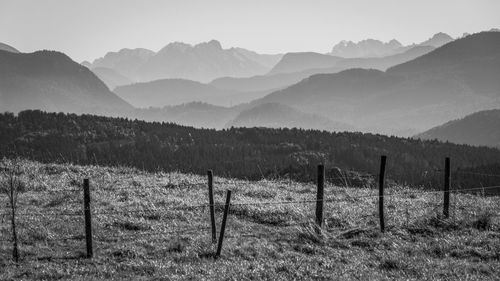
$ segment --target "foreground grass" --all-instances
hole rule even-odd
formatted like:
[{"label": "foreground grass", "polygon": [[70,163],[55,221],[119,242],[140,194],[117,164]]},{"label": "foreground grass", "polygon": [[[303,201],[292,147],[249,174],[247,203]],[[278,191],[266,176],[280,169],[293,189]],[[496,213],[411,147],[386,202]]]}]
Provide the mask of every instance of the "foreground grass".
[{"label": "foreground grass", "polygon": [[[180,279],[241,280],[339,279],[346,280],[402,279],[447,280],[497,280],[500,275],[500,223],[498,215],[500,208],[500,198],[458,194],[452,194],[451,219],[441,219],[441,193],[415,194],[415,190],[402,187],[388,188],[387,193],[398,195],[386,198],[387,231],[382,234],[378,229],[376,189],[327,186],[324,194],[330,201],[325,204],[325,225],[321,231],[313,223],[315,203],[263,205],[246,204],[251,202],[315,200],[315,186],[286,181],[268,181],[252,182],[215,178],[215,202],[224,203],[225,189],[233,190],[232,206],[221,259],[213,260],[215,245],[211,243],[208,208],[187,208],[187,206],[202,205],[208,203],[205,177],[175,173],[147,173],[135,169],[46,164],[25,161],[21,163],[27,191],[20,195],[18,225],[22,261],[16,267],[11,260],[11,242],[0,241],[0,280],[97,279],[145,279],[176,280]],[[83,178],[91,179],[95,257],[91,260],[84,259],[85,252],[83,216],[54,216],[53,213],[82,214],[82,200],[81,183]],[[7,210],[7,199],[2,195],[0,202],[2,210],[0,218],[0,232],[2,240],[10,239],[10,217],[4,214]],[[224,208],[217,205],[216,212],[218,228]],[[57,240],[63,238],[77,236],[71,240]],[[9,162],[5,160],[0,164],[4,168]]]}]

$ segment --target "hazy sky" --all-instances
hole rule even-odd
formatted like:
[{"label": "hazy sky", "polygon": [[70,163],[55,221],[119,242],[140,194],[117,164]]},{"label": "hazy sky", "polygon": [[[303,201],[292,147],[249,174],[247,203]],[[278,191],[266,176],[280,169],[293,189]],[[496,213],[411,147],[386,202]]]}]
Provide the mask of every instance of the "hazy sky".
[{"label": "hazy sky", "polygon": [[126,48],[144,47],[156,51],[171,41],[182,41],[192,44],[213,39],[219,40],[225,48],[236,46],[266,53],[297,51],[308,51],[327,52],[340,40],[358,41],[369,37],[386,41],[395,38],[405,44],[422,41],[439,31],[445,32],[455,37],[465,32],[471,33],[500,27],[500,0],[364,0],[347,0],[343,1],[327,0],[83,0],[0,0],[0,42],[9,44],[24,52],[28,52],[40,49],[52,49],[64,52],[77,61],[92,60],[108,52]]}]

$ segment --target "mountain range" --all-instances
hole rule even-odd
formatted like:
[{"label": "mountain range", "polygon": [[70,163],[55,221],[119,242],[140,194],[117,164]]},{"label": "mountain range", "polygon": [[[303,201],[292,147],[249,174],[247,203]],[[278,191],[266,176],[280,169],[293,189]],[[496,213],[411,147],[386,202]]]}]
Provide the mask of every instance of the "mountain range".
[{"label": "mountain range", "polygon": [[[391,66],[408,61],[433,50],[433,47],[417,46],[401,54],[379,58],[346,59],[314,53],[287,53],[271,71],[277,74],[271,74],[246,78],[219,78],[207,84],[185,79],[164,79],[122,86],[115,89],[117,94],[136,107],[168,106],[195,101],[206,102],[217,105],[229,106],[232,104],[249,102],[254,99],[260,98],[276,90],[296,83],[314,74],[321,73],[334,73],[351,68],[371,68],[384,70]],[[103,81],[110,80],[106,77],[102,77]],[[100,77],[99,73],[95,73]]]},{"label": "mountain range", "polygon": [[[296,72],[278,73],[290,69],[299,70],[301,63],[284,64],[294,58],[293,54],[285,55],[276,74],[256,76],[249,78],[222,78],[206,83],[177,79],[163,79],[146,83],[138,83],[117,88],[115,92],[138,107],[157,107],[140,109],[135,108],[114,93],[92,72],[86,67],[73,61],[64,54],[51,51],[41,51],[29,54],[0,51],[0,111],[17,112],[24,109],[115,115],[152,121],[167,121],[200,127],[221,128],[228,126],[259,126],[286,127],[299,125],[308,128],[331,130],[356,130],[409,136],[477,111],[500,107],[500,32],[483,32],[461,38],[437,48],[430,46],[415,46],[399,54],[377,58],[362,58],[348,59],[325,55],[313,55],[319,65],[323,56],[332,58],[319,67]],[[118,55],[109,55],[107,59],[120,67],[131,66],[138,61],[148,61],[159,54],[137,49],[125,51],[136,56],[123,59]],[[195,100],[210,102],[217,99],[228,100],[236,97],[247,98],[255,94],[253,101],[233,106],[221,106],[199,102],[188,102]],[[101,76],[109,74],[120,75],[112,68],[85,63]],[[191,53],[197,46],[181,45],[168,47]],[[245,57],[255,56],[252,61],[269,59],[249,51]],[[213,41],[211,46],[201,46],[219,52],[222,48]],[[331,67],[320,68],[331,63],[336,65]],[[233,48],[231,52],[245,53]],[[286,80],[290,84],[279,84]]]},{"label": "mountain range", "polygon": [[223,49],[219,41],[213,40],[208,42],[192,45],[180,42],[170,43],[157,52],[145,49],[123,49],[117,52],[111,52],[91,63],[86,62],[91,68],[102,67],[110,68],[136,82],[144,82],[161,79],[176,78],[192,80],[202,82],[208,82],[216,78],[225,76],[244,77],[267,73],[282,55],[262,55],[255,52],[239,48]]},{"label": "mountain range", "polygon": [[401,53],[417,46],[428,46],[437,48],[454,40],[453,38],[447,34],[441,32],[434,35],[434,36],[427,40],[418,44],[413,44],[405,46],[398,41],[394,39],[387,42],[383,42],[379,40],[369,39],[363,40],[356,43],[352,41],[342,41],[335,45],[330,53],[330,55],[348,58],[384,57],[385,56],[389,56]]},{"label": "mountain range", "polygon": [[480,145],[500,148],[500,109],[496,109],[477,112],[457,120],[450,121],[444,124],[431,129],[415,136],[417,138],[430,140],[435,139],[442,141],[447,141],[459,144],[466,144],[478,146]]}]

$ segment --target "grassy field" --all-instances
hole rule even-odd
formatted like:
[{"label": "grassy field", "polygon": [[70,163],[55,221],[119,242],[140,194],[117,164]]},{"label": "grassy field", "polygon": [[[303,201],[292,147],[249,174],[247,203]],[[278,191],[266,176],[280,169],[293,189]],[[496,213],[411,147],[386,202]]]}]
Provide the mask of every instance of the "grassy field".
[{"label": "grassy field", "polygon": [[[10,221],[7,196],[1,195],[0,238],[0,280],[109,280],[145,279],[166,280],[204,279],[209,280],[295,280],[299,279],[340,280],[498,280],[500,275],[500,198],[458,194],[451,194],[451,218],[442,219],[442,193],[424,193],[405,187],[389,187],[386,192],[393,195],[386,198],[387,232],[379,233],[376,188],[356,188],[329,186],[325,187],[325,226],[319,231],[314,224],[315,202],[279,204],[257,204],[261,202],[286,202],[315,199],[315,185],[276,180],[252,182],[215,177],[215,199],[218,204],[224,203],[227,188],[233,191],[232,204],[221,258],[213,260],[216,245],[211,243],[209,209],[205,207],[189,207],[208,203],[206,177],[176,173],[147,173],[136,169],[47,164],[21,160],[22,173],[20,177],[26,184],[25,191],[19,195],[17,225],[20,242],[21,262],[16,266],[12,261],[12,247]],[[90,260],[84,258],[85,251],[81,181],[88,177],[91,183],[95,257]],[[218,205],[216,209],[217,225],[219,229],[224,206]],[[13,163],[4,159],[0,164],[1,171]]]}]

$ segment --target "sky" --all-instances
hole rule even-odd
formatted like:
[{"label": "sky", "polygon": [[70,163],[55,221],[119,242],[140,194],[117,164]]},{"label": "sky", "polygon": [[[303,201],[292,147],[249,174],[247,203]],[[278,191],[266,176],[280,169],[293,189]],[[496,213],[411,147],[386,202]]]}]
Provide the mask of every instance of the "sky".
[{"label": "sky", "polygon": [[302,51],[328,52],[337,43],[342,40],[358,41],[369,38],[387,41],[395,38],[404,44],[424,41],[437,32],[445,32],[454,37],[500,27],[500,0],[346,0],[157,0],[0,0],[0,42],[8,44],[24,52],[46,49],[62,51],[78,62],[85,60],[92,61],[110,51],[115,51],[125,48],[146,48],[157,51],[169,43],[179,41],[194,44],[215,39],[221,42],[223,48],[242,47],[262,53],[280,53]]}]

